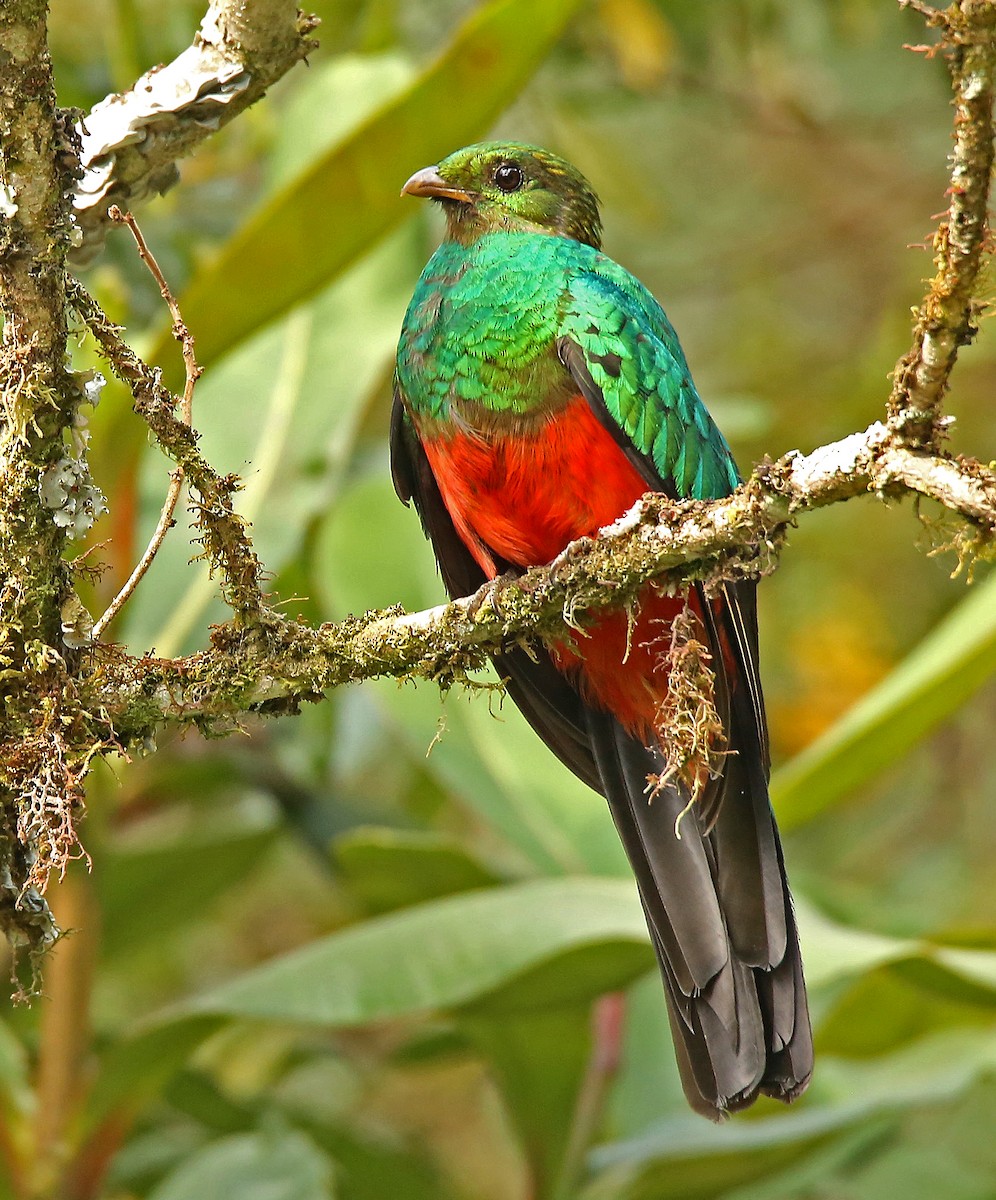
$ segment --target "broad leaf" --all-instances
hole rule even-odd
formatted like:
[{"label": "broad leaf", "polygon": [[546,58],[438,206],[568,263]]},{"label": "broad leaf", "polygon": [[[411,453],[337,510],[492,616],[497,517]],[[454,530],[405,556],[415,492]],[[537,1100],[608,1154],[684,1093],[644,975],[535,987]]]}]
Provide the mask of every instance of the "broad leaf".
[{"label": "broad leaf", "polygon": [[453,840],[437,835],[377,827],[366,827],[351,831],[336,839],[333,849],[336,865],[350,888],[370,913],[388,912],[451,894],[497,885],[501,880]]},{"label": "broad leaf", "polygon": [[872,1124],[868,1106],[856,1105],[851,1108],[795,1113],[759,1121],[737,1121],[715,1128],[688,1114],[674,1117],[643,1138],[600,1148],[593,1156],[594,1180],[580,1193],[580,1200],[711,1200],[731,1189],[782,1170],[786,1165],[831,1143],[842,1134],[858,1134],[861,1146],[878,1138],[891,1125],[888,1116],[881,1116]]},{"label": "broad leaf", "polygon": [[[501,1087],[502,1094],[531,1168],[531,1180],[536,1197],[550,1197],[562,1173],[581,1101],[580,1095],[592,1050],[590,1005],[548,1008],[525,1013],[467,1017],[460,1023],[486,1058]],[[584,1099],[597,1105],[602,1097],[588,1094]],[[597,1121],[598,1109],[591,1116]]]},{"label": "broad leaf", "polygon": [[[465,1005],[478,1001],[533,969],[588,946],[594,959],[608,948],[647,944],[648,936],[634,887],[625,881],[577,878],[524,883],[449,897],[352,926],[250,972],[186,1004],[180,1011],[345,1026]],[[586,963],[576,972],[589,997],[619,985],[615,960],[604,979]],[[640,970],[649,967],[649,956],[640,955]]]},{"label": "broad leaf", "polygon": [[772,797],[783,829],[795,828],[842,799],[900,757],[963,704],[996,670],[996,574],[983,583],[976,585],[901,664],[822,737],[778,772],[772,782]]},{"label": "broad leaf", "polygon": [[252,869],[275,839],[272,824],[232,832],[227,836],[191,838],[137,851],[123,850],[106,855],[95,878],[103,914],[103,953],[110,956],[146,947],[201,916],[213,900]]},{"label": "broad leaf", "polygon": [[236,1135],[215,1142],[190,1157],[149,1194],[148,1200],[257,1200],[333,1200],[332,1165],[310,1140],[299,1132],[265,1131],[261,1133]]}]

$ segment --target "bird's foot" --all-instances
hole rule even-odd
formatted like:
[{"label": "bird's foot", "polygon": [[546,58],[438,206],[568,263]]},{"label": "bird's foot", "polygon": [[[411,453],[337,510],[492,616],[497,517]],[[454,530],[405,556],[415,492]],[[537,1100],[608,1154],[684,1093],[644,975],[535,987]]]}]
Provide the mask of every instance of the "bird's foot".
[{"label": "bird's foot", "polygon": [[586,553],[594,543],[594,538],[583,536],[569,543],[567,547],[555,558],[550,562],[548,570],[549,578],[552,583],[557,583],[560,571],[574,559]]},{"label": "bird's foot", "polygon": [[471,621],[476,621],[480,612],[489,607],[499,614],[497,599],[500,592],[508,586],[519,582],[519,576],[513,571],[509,571],[486,581],[469,600],[467,615]]}]

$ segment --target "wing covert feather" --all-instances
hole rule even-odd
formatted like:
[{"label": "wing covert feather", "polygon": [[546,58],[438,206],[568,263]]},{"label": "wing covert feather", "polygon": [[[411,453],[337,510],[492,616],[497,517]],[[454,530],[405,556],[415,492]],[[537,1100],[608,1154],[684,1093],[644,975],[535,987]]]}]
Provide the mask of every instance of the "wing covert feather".
[{"label": "wing covert feather", "polygon": [[589,271],[571,274],[563,300],[564,308],[558,338],[558,352],[591,406],[607,428],[620,431],[633,450],[644,460],[656,481],[655,488],[675,497],[715,498],[728,494],[741,482],[730,449],[698,395],[676,335],[665,314],[649,292],[628,275],[618,280],[602,273]]}]

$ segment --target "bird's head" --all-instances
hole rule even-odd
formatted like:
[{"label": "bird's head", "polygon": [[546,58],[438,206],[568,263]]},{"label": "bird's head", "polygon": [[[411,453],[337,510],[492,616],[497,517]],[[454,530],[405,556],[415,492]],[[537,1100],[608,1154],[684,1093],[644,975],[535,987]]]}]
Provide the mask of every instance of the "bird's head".
[{"label": "bird's head", "polygon": [[402,195],[429,197],[440,202],[445,211],[449,237],[467,244],[485,233],[503,230],[541,232],[569,237],[597,248],[600,244],[601,225],[597,198],[586,178],[568,162],[542,148],[511,142],[479,143],[454,152],[434,166],[417,171],[404,185]]}]

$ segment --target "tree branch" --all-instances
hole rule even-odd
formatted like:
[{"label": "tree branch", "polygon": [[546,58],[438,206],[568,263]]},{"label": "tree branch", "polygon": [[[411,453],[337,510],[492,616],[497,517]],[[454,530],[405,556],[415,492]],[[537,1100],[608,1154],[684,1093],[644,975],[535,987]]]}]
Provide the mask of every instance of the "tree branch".
[{"label": "tree branch", "polygon": [[108,365],[133,392],[136,412],[145,419],[163,451],[182,471],[200,498],[197,522],[212,570],[218,574],[224,600],[243,622],[263,616],[261,581],[263,568],[255,553],[241,517],[235,512],[233,498],[243,486],[236,475],[220,476],[197,449],[198,433],[181,417],[176,417],[176,408],[184,409],[184,403],[165,389],[159,373],[143,362],[122,339],[119,332],[79,281],[71,280],[66,284],[69,299],[104,353]]},{"label": "tree branch", "polygon": [[109,225],[108,208],[114,203],[126,211],[153,194],[161,194],[178,182],[177,160],[193,151],[199,144],[263,96],[269,87],[318,46],[310,36],[319,22],[298,10],[293,0],[213,0],[192,45],[168,65],[151,68],[127,93],[111,95],[94,107],[81,123],[83,176],[77,187],[74,208],[82,239],[71,255],[76,265],[86,265],[100,251]]},{"label": "tree branch", "polygon": [[968,523],[970,546],[989,547],[996,533],[996,473],[978,465],[903,447],[885,424],[879,424],[805,456],[794,452],[773,463],[763,464],[735,494],[717,502],[675,502],[651,493],[595,539],[574,543],[550,566],[531,569],[518,580],[424,612],[376,611],[316,630],[269,612],[264,645],[233,625],[216,629],[210,650],[183,660],[132,659],[115,650],[102,660],[93,677],[116,729],[124,737],[146,736],[159,720],[211,726],[246,711],[278,712],[338,686],[382,676],[431,679],[447,687],[487,663],[489,654],[510,644],[563,633],[564,621],[575,625],[583,614],[632,602],[648,579],[676,589],[697,578],[713,585],[724,579],[764,574],[773,569],[779,551],[798,514],[868,493],[891,496],[912,493],[938,500]]},{"label": "tree branch", "polygon": [[72,744],[89,722],[77,710],[68,677],[68,661],[74,658],[62,641],[63,615],[79,605],[63,555],[66,537],[91,522],[102,501],[89,480],[84,453],[85,436],[77,423],[86,385],[66,369],[65,262],[71,231],[69,198],[78,173],[76,134],[57,110],[47,43],[46,4],[41,0],[19,0],[0,9],[0,312],[4,332],[0,351],[0,612],[0,869],[0,926],[36,951],[53,940],[54,922],[40,894],[49,861],[65,861],[77,851],[72,821],[82,806],[82,751]]},{"label": "tree branch", "polygon": [[973,340],[985,304],[973,298],[984,253],[990,252],[988,208],[994,149],[993,115],[996,7],[991,0],[961,0],[942,12],[901,0],[903,7],[917,7],[930,24],[943,29],[942,48],[948,53],[953,83],[955,113],[949,210],[934,234],[935,274],[925,298],[916,312],[913,345],[895,369],[893,391],[889,401],[890,424],[910,443],[936,448],[945,430],[939,411],[960,346]]}]

